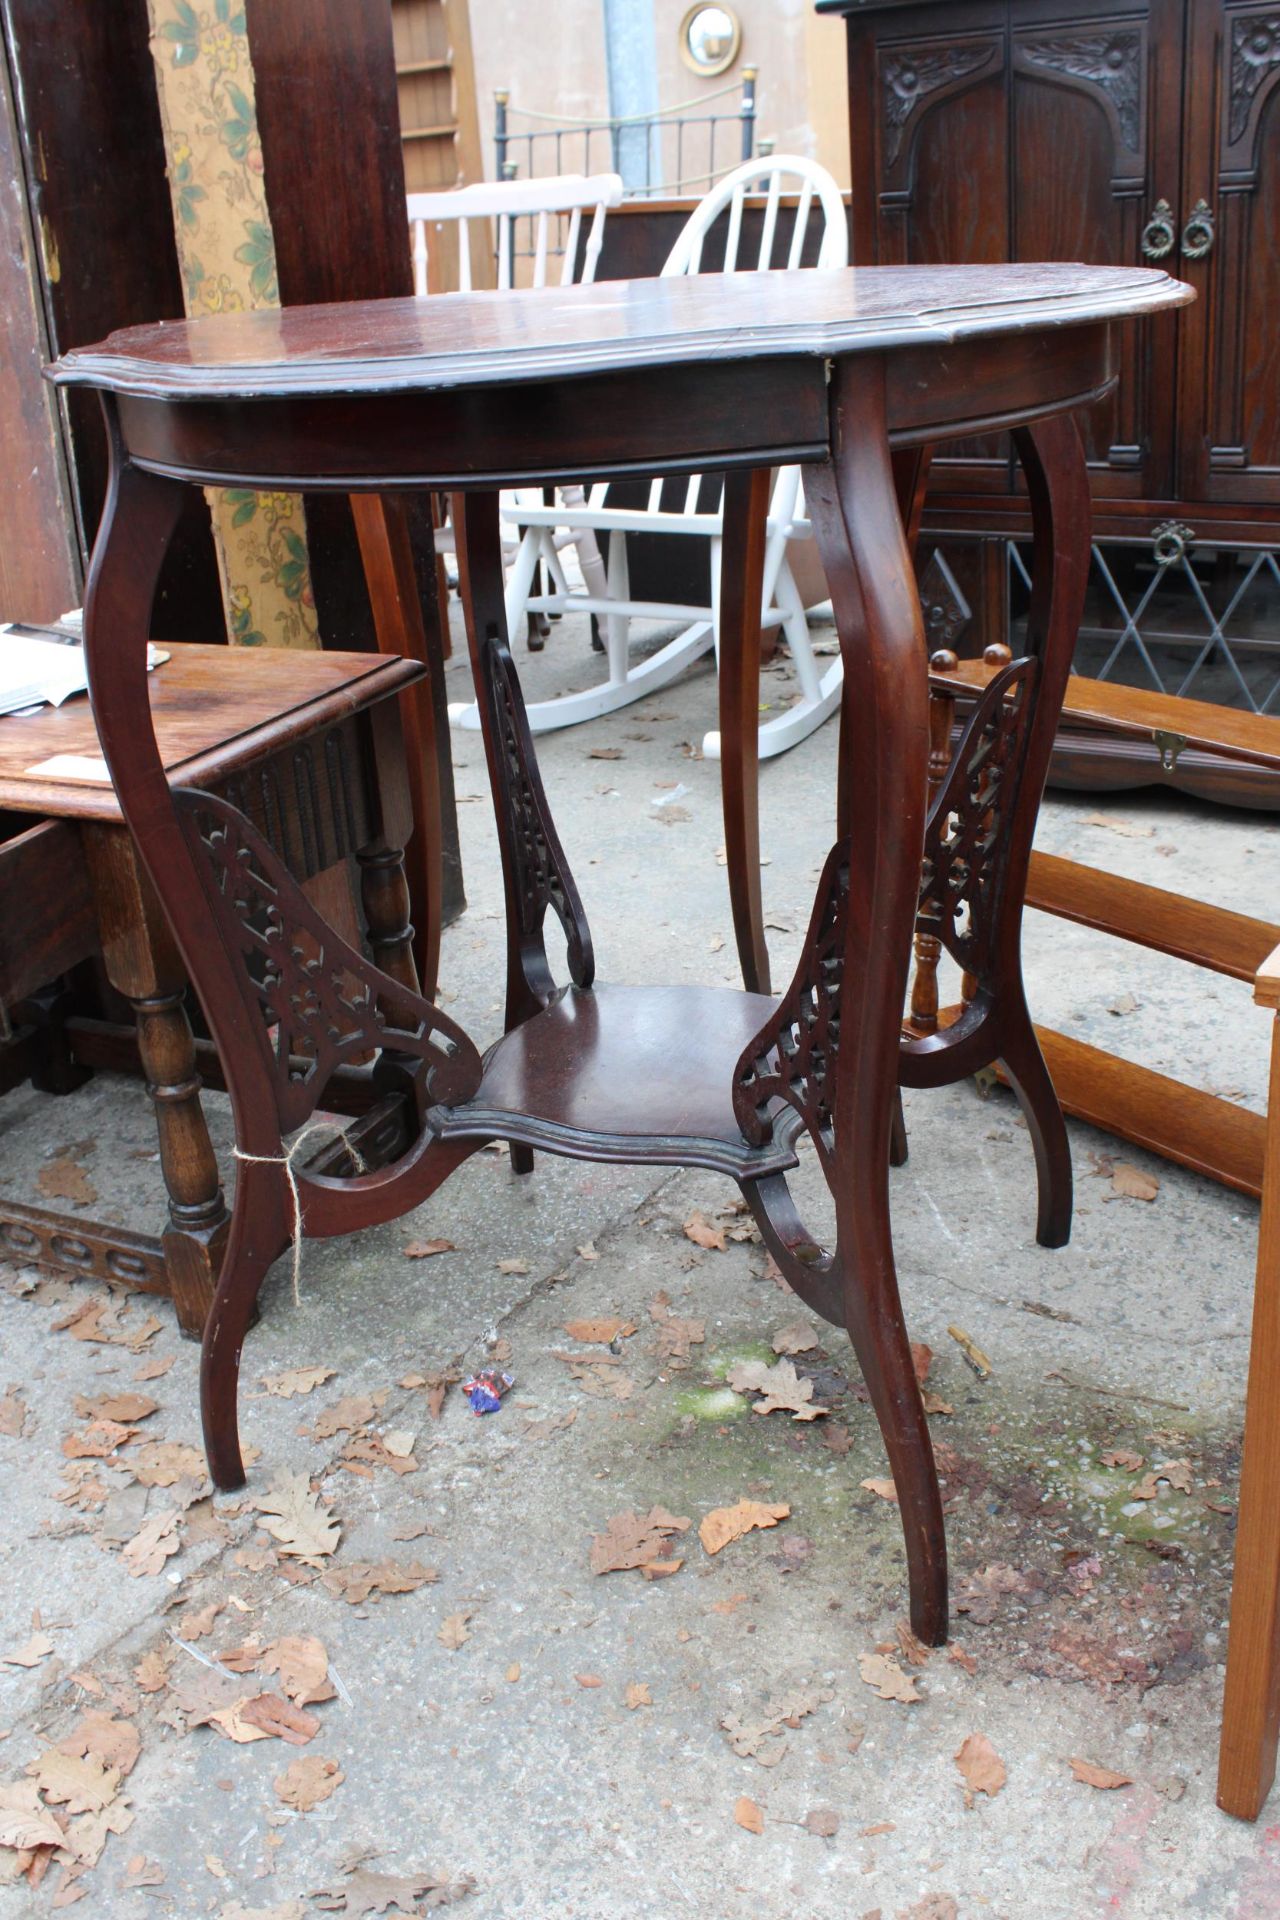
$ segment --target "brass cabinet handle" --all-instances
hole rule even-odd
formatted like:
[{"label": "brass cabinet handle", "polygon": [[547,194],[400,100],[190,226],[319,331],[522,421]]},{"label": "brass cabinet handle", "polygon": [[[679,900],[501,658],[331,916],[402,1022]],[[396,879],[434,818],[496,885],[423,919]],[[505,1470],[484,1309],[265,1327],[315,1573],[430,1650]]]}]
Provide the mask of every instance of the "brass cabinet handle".
[{"label": "brass cabinet handle", "polygon": [[1216,226],[1213,214],[1206,200],[1201,198],[1197,202],[1184,229],[1182,239],[1182,254],[1186,259],[1198,260],[1208,255],[1214,244],[1216,236]]},{"label": "brass cabinet handle", "polygon": [[1162,198],[1157,203],[1143,231],[1141,242],[1142,253],[1148,260],[1156,261],[1166,258],[1174,249],[1177,239],[1173,211],[1168,201]]}]

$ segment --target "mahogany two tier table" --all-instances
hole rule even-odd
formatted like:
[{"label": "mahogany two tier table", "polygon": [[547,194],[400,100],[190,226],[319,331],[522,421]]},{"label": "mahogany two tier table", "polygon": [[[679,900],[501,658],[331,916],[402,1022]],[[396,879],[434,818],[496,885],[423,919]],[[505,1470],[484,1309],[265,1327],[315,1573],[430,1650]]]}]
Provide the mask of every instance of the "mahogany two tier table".
[{"label": "mahogany two tier table", "polygon": [[[282,1143],[315,1112],[333,1068],[374,1046],[405,1065],[417,1089],[419,1136],[395,1164],[345,1180],[297,1170],[300,1221],[307,1236],[341,1235],[417,1208],[467,1156],[496,1137],[526,1166],[533,1148],[589,1159],[706,1167],[736,1179],[785,1278],[814,1311],[849,1330],[884,1437],[902,1509],[914,1631],[932,1644],[947,1632],[946,1548],[936,1472],[897,1291],[887,1180],[897,1084],[936,1085],[1001,1056],[1028,1110],[1041,1184],[1040,1239],[1060,1245],[1070,1225],[1070,1169],[1060,1115],[1026,1015],[1016,949],[1031,832],[1077,628],[1089,553],[1089,492],[1072,412],[1104,395],[1117,377],[1119,321],[1183,304],[1188,291],[1159,272],[1025,265],[710,276],[257,312],[132,329],[57,362],[52,378],[102,390],[114,475],[88,587],[85,633],[95,715],[122,809],[167,912],[223,1060],[241,1157],[229,1242],[203,1345],[202,1404],[210,1472],[222,1488],[243,1483],[235,1404],[240,1349],[264,1273],[294,1238],[295,1203]],[[149,608],[166,547],[189,484],[391,495],[422,487],[455,492],[460,569],[506,888],[506,1032],[486,1052],[440,1008],[345,944],[315,912],[252,823],[225,798],[168,783],[151,731],[144,671]],[[763,509],[771,467],[804,463],[806,497],[833,599],[845,670],[836,830],[795,977],[778,998],[724,988],[596,986],[590,930],[547,805],[505,632],[498,487],[719,469],[727,475],[720,680],[733,883],[740,904],[759,886],[749,754],[731,750],[756,723]],[[909,498],[912,448],[998,427],[1014,428],[1038,538],[1028,654],[992,680],[946,777],[930,782],[925,641],[898,489]],[[903,1042],[900,1018],[917,920],[965,965],[977,984],[954,1028]],[[836,1244],[824,1248],[806,1228],[787,1183],[807,1131],[833,1195]],[[569,983],[556,985],[543,940],[549,908],[566,934]]]}]

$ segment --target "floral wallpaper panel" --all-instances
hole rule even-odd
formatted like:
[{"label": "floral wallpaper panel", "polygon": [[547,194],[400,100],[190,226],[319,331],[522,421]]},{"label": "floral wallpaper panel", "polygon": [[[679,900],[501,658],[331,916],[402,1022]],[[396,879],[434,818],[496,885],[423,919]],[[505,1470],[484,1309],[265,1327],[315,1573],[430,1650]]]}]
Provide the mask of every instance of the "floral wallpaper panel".
[{"label": "floral wallpaper panel", "polygon": [[[154,56],[186,310],[190,316],[279,306],[273,233],[267,205],[245,10],[255,0],[211,0],[199,7],[188,0],[149,0]],[[310,580],[303,501],[293,494],[232,489],[209,491],[230,638],[234,644],[314,647],[320,644]]]}]

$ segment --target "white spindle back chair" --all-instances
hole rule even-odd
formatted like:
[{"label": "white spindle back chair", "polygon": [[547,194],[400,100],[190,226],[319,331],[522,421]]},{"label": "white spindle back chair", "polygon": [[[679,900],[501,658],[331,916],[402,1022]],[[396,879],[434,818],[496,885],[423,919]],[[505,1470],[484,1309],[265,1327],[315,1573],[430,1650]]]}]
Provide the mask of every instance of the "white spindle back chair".
[{"label": "white spindle back chair", "polygon": [[[662,505],[663,480],[653,480],[645,508],[610,506],[605,484],[592,486],[584,507],[571,510],[540,506],[522,494],[518,518],[526,530],[507,583],[507,629],[514,633],[529,612],[582,611],[602,618],[608,677],[597,687],[531,704],[527,713],[534,732],[568,726],[616,710],[663,686],[717,642],[722,512],[697,509],[702,475],[691,475],[678,512]],[[723,272],[738,272],[800,267],[812,218],[821,221],[816,268],[843,268],[848,260],[847,215],[838,185],[826,170],[803,156],[773,155],[745,163],[712,188],[688,219],[661,272],[666,277],[700,271],[707,234],[720,218],[727,218]],[[809,640],[804,604],[786,556],[789,541],[811,537],[803,511],[799,467],[779,469],[772,494],[765,553],[763,624],[783,626],[801,687],[797,703],[760,727],[760,754],[767,758],[797,744],[839,705],[841,674],[839,659],[820,675]],[[627,577],[626,535],[630,532],[696,536],[710,541],[712,605],[705,607],[632,600]],[[577,533],[608,533],[607,591],[602,597],[588,579],[586,592],[570,592],[562,574],[552,567],[552,592],[535,597],[531,591],[538,560],[547,553],[537,537],[554,529]],[[690,622],[673,640],[636,665],[630,659],[630,623],[636,619]],[[755,259],[743,262],[744,213],[762,192],[765,204]],[[450,709],[455,725],[478,726],[476,709]],[[719,757],[719,734],[704,736],[704,754]],[[783,200],[798,196],[788,235]]]},{"label": "white spindle back chair", "polygon": [[[449,191],[410,193],[407,198],[414,262],[415,294],[422,297],[429,293],[430,227],[445,222],[458,224],[459,291],[472,292],[470,230],[472,221],[496,221],[498,288],[506,291],[513,285],[514,222],[527,217],[535,228],[531,285],[546,286],[552,219],[569,217],[559,275],[560,285],[593,281],[602,243],[605,213],[622,198],[623,182],[617,173],[589,176],[569,175],[523,181],[482,182]],[[579,271],[576,267],[585,213],[591,216]]]}]

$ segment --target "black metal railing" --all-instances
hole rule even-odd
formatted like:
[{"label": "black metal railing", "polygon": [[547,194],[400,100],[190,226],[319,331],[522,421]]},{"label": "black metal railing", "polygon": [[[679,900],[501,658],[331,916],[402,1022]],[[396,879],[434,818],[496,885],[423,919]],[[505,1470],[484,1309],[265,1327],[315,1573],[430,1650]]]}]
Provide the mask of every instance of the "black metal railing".
[{"label": "black metal railing", "polygon": [[[740,82],[648,115],[568,119],[514,106],[507,88],[495,92],[495,147],[498,179],[533,178],[565,173],[622,172],[628,198],[673,197],[706,190],[733,167],[755,156],[757,68],[746,67]],[[713,103],[737,95],[739,101],[734,111],[704,111]],[[537,122],[534,126],[515,126],[512,121]]]}]

